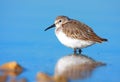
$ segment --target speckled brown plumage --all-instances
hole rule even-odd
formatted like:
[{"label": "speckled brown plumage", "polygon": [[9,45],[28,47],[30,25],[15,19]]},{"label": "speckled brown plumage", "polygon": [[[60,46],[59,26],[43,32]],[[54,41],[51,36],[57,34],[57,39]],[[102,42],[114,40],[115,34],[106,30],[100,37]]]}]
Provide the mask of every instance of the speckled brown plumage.
[{"label": "speckled brown plumage", "polygon": [[104,39],[95,34],[93,30],[88,26],[78,21],[74,20],[70,20],[70,21],[63,24],[62,27],[64,33],[69,37],[76,39],[87,40],[85,41],[89,40],[87,41],[93,41],[101,43],[101,42],[106,41],[108,40],[106,39]]}]

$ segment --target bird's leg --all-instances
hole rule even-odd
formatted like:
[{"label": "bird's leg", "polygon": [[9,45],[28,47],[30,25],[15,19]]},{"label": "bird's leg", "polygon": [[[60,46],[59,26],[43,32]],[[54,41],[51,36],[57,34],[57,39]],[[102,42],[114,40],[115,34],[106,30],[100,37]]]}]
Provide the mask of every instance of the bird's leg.
[{"label": "bird's leg", "polygon": [[79,54],[81,54],[82,50],[80,48],[79,50]]},{"label": "bird's leg", "polygon": [[76,54],[76,48],[74,48],[74,54]]}]

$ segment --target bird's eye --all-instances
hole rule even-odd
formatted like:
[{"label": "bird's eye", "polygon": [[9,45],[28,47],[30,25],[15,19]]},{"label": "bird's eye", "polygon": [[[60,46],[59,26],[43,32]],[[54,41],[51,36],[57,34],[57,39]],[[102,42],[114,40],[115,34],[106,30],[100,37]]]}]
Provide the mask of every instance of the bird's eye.
[{"label": "bird's eye", "polygon": [[59,20],[59,22],[62,22],[62,20]]}]

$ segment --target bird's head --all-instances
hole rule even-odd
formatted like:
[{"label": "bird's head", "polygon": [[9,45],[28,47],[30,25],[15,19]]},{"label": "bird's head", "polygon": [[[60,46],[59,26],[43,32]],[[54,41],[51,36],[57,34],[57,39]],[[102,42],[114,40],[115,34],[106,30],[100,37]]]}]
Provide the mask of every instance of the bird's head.
[{"label": "bird's head", "polygon": [[64,24],[70,20],[71,19],[66,16],[58,16],[55,21],[54,24],[45,29],[45,31],[46,31],[51,28],[55,27],[58,28],[62,26],[62,24]]}]

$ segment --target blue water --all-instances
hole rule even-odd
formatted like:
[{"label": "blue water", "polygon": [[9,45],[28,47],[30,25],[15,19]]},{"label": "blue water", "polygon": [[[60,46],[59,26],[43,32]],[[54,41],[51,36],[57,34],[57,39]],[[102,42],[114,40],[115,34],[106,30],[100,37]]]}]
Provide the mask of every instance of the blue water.
[{"label": "blue water", "polygon": [[95,32],[100,36],[108,39],[109,41],[102,44],[97,44],[93,46],[83,49],[83,53],[91,57],[97,61],[101,61],[107,64],[107,66],[101,67],[96,69],[90,77],[83,80],[75,80],[72,82],[80,82],[78,81],[85,82],[119,82],[120,80],[120,55],[119,51],[120,51],[119,45],[120,39],[119,37],[120,33],[120,4],[119,6],[120,1],[118,0],[90,0],[92,1],[84,0],[85,1],[79,0],[58,0],[60,1],[55,0],[49,1],[51,0],[42,0],[44,1],[38,0],[10,0],[4,1],[6,0],[1,0],[0,3],[0,65],[12,61],[16,61],[27,70],[18,76],[17,78],[27,78],[29,82],[34,82],[36,79],[36,74],[39,72],[44,72],[50,75],[54,75],[54,68],[57,61],[62,57],[71,53],[73,53],[73,50],[62,45],[57,39],[54,33],[54,29],[52,29],[44,33],[44,29],[50,25],[54,23],[54,20],[56,16],[61,15],[65,15],[70,17],[81,21],[85,23],[94,29]]}]

